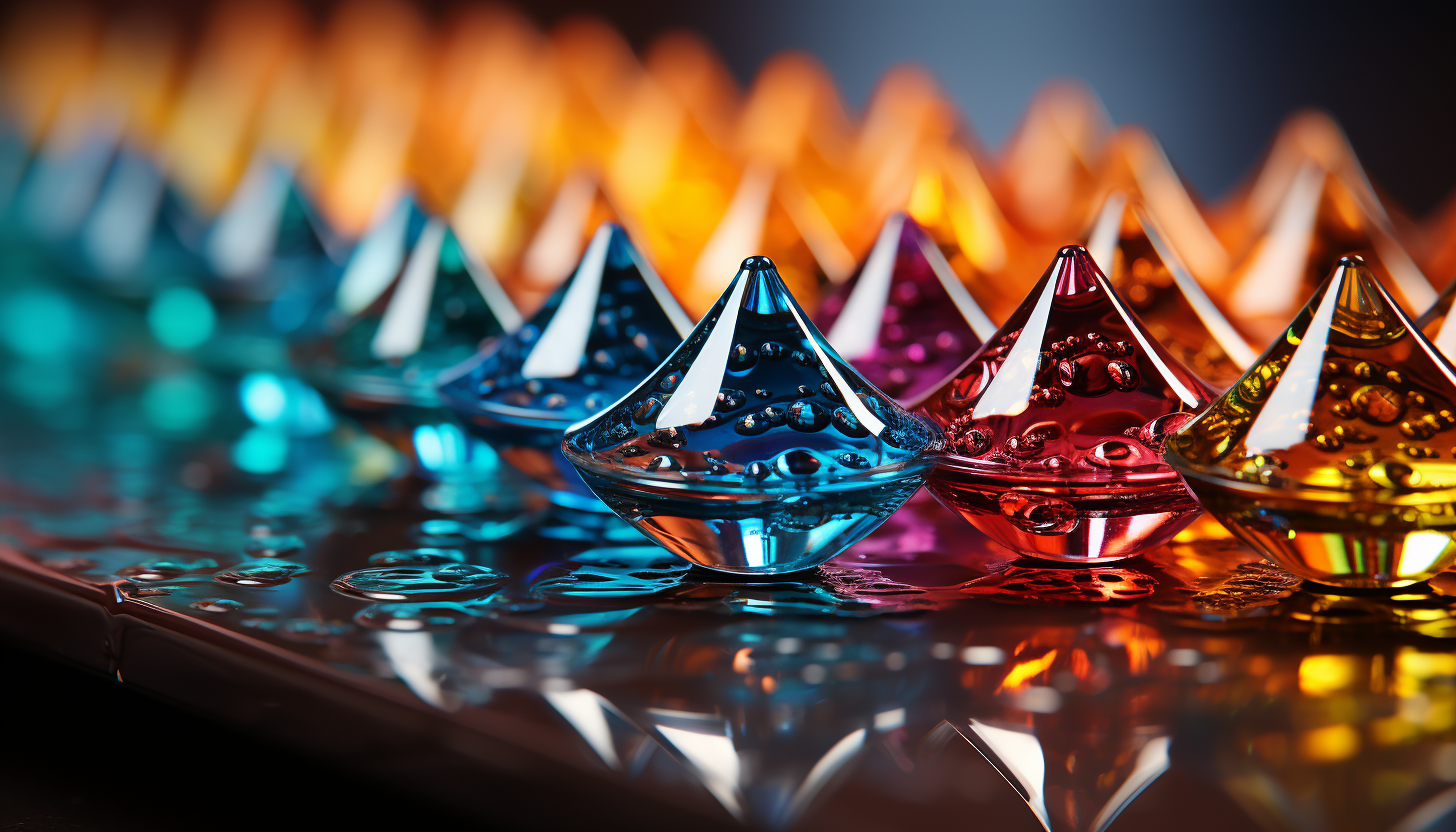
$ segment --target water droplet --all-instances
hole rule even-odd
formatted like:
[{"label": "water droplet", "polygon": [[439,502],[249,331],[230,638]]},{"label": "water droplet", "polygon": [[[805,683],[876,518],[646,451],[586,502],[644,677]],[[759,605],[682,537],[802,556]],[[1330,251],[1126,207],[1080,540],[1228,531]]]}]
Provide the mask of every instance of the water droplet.
[{"label": "water droplet", "polygon": [[1078,517],[1074,508],[1065,501],[1043,495],[1026,492],[1009,492],[1001,495],[998,500],[1001,513],[1011,524],[1025,531],[1041,535],[1064,535],[1069,533],[1078,525]]},{"label": "water droplet", "polygon": [[437,568],[425,566],[400,566],[364,569],[348,573],[334,580],[330,586],[334,591],[347,596],[377,601],[407,601],[419,598],[428,598],[438,600],[458,600],[481,597],[498,587],[505,576],[489,568],[468,564],[453,564]]},{"label": "water droplet", "polygon": [[825,408],[817,405],[810,401],[801,400],[792,404],[788,410],[787,421],[790,427],[801,432],[817,432],[827,426],[830,421],[830,415]]},{"label": "water droplet", "polygon": [[811,476],[821,468],[821,462],[812,452],[801,449],[794,449],[786,452],[779,457],[776,467],[781,475],[787,477],[802,477]]},{"label": "water droplet", "polygon": [[215,575],[213,579],[221,583],[247,587],[261,588],[277,586],[288,582],[292,577],[305,571],[304,565],[286,561],[273,559],[262,559],[241,563],[231,569]]}]

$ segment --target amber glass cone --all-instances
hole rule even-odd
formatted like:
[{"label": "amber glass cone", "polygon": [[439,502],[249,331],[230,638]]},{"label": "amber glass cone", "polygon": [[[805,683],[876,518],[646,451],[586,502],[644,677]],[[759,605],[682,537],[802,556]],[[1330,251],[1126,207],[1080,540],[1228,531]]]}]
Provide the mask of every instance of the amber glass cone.
[{"label": "amber glass cone", "polygon": [[1344,257],[1282,336],[1215,405],[1169,439],[1166,457],[1212,514],[1241,539],[1281,566],[1309,580],[1338,586],[1375,588],[1407,585],[1438,573],[1456,559],[1451,533],[1456,532],[1456,468],[1451,430],[1456,424],[1456,371],[1415,326],[1359,257]]}]

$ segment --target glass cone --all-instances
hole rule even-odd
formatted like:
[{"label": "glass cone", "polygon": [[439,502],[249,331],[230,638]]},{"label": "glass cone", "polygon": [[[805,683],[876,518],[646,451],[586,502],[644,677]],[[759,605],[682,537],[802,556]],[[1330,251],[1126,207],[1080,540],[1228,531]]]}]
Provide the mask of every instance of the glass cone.
[{"label": "glass cone", "polygon": [[1456,466],[1446,459],[1454,453],[1451,440],[1442,438],[1456,423],[1456,370],[1418,330],[1361,258],[1345,257],[1277,341],[1218,403],[1169,438],[1166,461],[1178,470],[1211,514],[1239,538],[1291,573],[1317,582],[1348,587],[1390,587],[1406,585],[1434,575],[1456,559],[1451,536],[1456,530]]},{"label": "glass cone", "polygon": [[1030,241],[1005,217],[994,196],[985,168],[966,141],[955,137],[940,147],[926,150],[906,202],[907,212],[940,249],[951,268],[992,321],[1004,320],[1019,304],[1046,256],[1047,245]]},{"label": "glass cone", "polygon": [[343,261],[342,249],[344,245],[313,210],[291,170],[281,163],[255,158],[207,231],[202,244],[202,253],[210,273],[224,280],[260,281],[275,287],[300,278],[299,271],[315,272],[324,269],[336,257]]},{"label": "glass cone", "polygon": [[601,506],[559,454],[563,431],[623,397],[679,344],[692,324],[619,226],[607,223],[599,227],[573,275],[526,324],[453,372],[440,386],[440,397],[474,432],[488,441],[509,463],[549,488],[560,505],[598,511]]},{"label": "glass cone", "polygon": [[903,400],[918,398],[959,366],[996,327],[979,307],[926,233],[908,216],[896,214],[887,219],[879,238],[860,270],[823,302],[815,321],[842,357],[846,358],[877,387]]},{"label": "glass cone", "polygon": [[616,405],[568,431],[563,449],[589,486],[611,508],[653,540],[679,556],[712,569],[748,574],[788,572],[817,566],[862,539],[904,503],[922,484],[941,446],[937,429],[913,417],[873,386],[837,354],[792,297],[769,258],[753,257],[745,261],[723,296],[675,352]]},{"label": "glass cone", "polygon": [[1039,89],[1008,144],[1002,167],[1001,200],[1012,220],[1038,239],[1057,241],[1077,233],[1096,205],[1094,201],[1098,184],[1098,170],[1112,126],[1104,105],[1087,86],[1074,82],[1054,82]]},{"label": "glass cone", "polygon": [[408,198],[358,248],[336,290],[323,337],[299,349],[299,368],[322,390],[342,400],[366,407],[405,404],[431,408],[440,404],[434,384],[439,373],[468,359],[488,342],[520,327],[521,318],[490,271],[467,255],[444,220],[425,216]]},{"label": "glass cone", "polygon": [[1110,561],[1131,556],[1163,543],[1196,518],[1199,508],[1160,456],[1164,437],[1210,403],[1213,392],[1154,339],[1081,246],[1064,247],[1025,302],[956,375],[926,397],[919,407],[947,432],[952,452],[931,476],[928,487],[937,498],[1002,545],[1026,555],[1078,562]]},{"label": "glass cone", "polygon": [[1108,197],[1087,240],[1087,249],[1109,280],[1147,327],[1150,334],[1182,363],[1218,390],[1227,389],[1257,357],[1253,349],[1197,282],[1158,225],[1143,207],[1114,192]]},{"label": "glass cone", "polygon": [[1424,309],[1435,301],[1436,291],[1395,235],[1393,222],[1349,153],[1344,166],[1332,171],[1316,159],[1306,159],[1294,174],[1262,230],[1218,289],[1228,308],[1237,314],[1239,324],[1257,341],[1269,341],[1279,337],[1285,323],[1292,318],[1344,253],[1360,252],[1369,269],[1379,276],[1393,297],[1407,308]]},{"label": "glass cone", "polygon": [[519,259],[510,288],[513,300],[523,309],[538,309],[576,270],[590,241],[604,223],[618,222],[618,212],[608,199],[596,174],[578,169],[565,177],[532,231]]},{"label": "glass cone", "polygon": [[724,212],[691,261],[691,268],[684,268],[685,261],[667,272],[669,281],[691,314],[705,313],[722,296],[725,278],[747,254],[763,250],[779,266],[782,278],[798,297],[817,299],[824,285],[841,282],[854,271],[855,259],[806,186],[793,176],[759,162],[752,162],[745,167]]}]

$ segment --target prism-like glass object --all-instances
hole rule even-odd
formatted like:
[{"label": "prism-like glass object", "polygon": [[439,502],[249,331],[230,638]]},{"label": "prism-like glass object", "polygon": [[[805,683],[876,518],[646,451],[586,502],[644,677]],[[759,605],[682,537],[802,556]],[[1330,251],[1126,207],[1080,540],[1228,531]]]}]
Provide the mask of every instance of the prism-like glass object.
[{"label": "prism-like glass object", "polygon": [[1196,517],[1200,509],[1160,456],[1165,437],[1212,401],[1211,390],[1154,339],[1081,246],[1065,246],[1020,308],[955,376],[925,398],[919,407],[946,431],[951,452],[929,479],[928,487],[935,496],[997,542],[1021,554],[1075,562],[1104,562],[1132,556],[1167,541]]},{"label": "prism-like glass object", "polygon": [[937,246],[912,218],[897,213],[887,220],[877,241],[859,270],[822,303],[815,320],[836,350],[877,387],[902,400],[918,398],[952,373],[996,328],[962,284]]},{"label": "prism-like glass object", "polygon": [[922,484],[942,446],[939,430],[907,413],[837,354],[796,303],[768,257],[747,258],[721,298],[679,348],[617,404],[569,431],[562,448],[588,485],[612,509],[654,541],[689,561],[714,569],[745,574],[789,572],[817,566],[862,539],[901,506]]},{"label": "prism-like glass object", "polygon": [[1155,338],[1176,358],[1217,390],[1227,389],[1250,364],[1257,354],[1195,278],[1172,243],[1172,238],[1159,226],[1144,206],[1115,191],[1108,197],[1088,237],[1087,247],[1100,268]]},{"label": "prism-like glass object", "polygon": [[490,271],[465,253],[446,221],[420,213],[411,200],[405,200],[356,250],[334,294],[321,336],[298,348],[299,366],[313,384],[355,410],[399,405],[437,408],[436,378],[442,371],[464,362],[489,342],[518,328],[522,319]]},{"label": "prism-like glass object", "polygon": [[617,401],[675,349],[691,326],[685,314],[618,225],[606,223],[597,230],[574,273],[527,323],[452,372],[438,388],[441,399],[512,465],[549,489],[557,503],[569,508],[599,511],[600,505],[559,455],[564,430]]},{"label": "prism-like glass object", "polygon": [[1316,582],[1345,587],[1383,588],[1407,585],[1433,576],[1455,561],[1456,475],[1449,432],[1456,423],[1456,370],[1422,334],[1361,258],[1346,256],[1281,336],[1225,396],[1168,440],[1165,460],[1182,474],[1205,508],[1237,537],[1289,572]]}]

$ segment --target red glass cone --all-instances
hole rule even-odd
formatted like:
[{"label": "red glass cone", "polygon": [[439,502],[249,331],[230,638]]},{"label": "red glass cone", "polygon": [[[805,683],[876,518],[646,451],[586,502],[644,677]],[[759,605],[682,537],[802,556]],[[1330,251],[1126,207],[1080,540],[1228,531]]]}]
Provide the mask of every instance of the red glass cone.
[{"label": "red glass cone", "polygon": [[1132,556],[1168,540],[1197,516],[1198,508],[1160,456],[1164,438],[1209,404],[1214,394],[1196,375],[1170,355],[1151,335],[1097,267],[1084,247],[1070,246],[1064,247],[1023,304],[954,377],[926,397],[919,407],[947,432],[955,452],[932,476],[928,486],[934,495],[998,542],[1022,554],[1081,562],[1107,561]]},{"label": "red glass cone", "polygon": [[878,241],[858,271],[822,304],[815,321],[834,347],[872,382],[890,395],[903,399],[917,399],[950,374],[994,331],[994,324],[976,303],[924,230],[907,216],[898,213],[887,220]]}]

